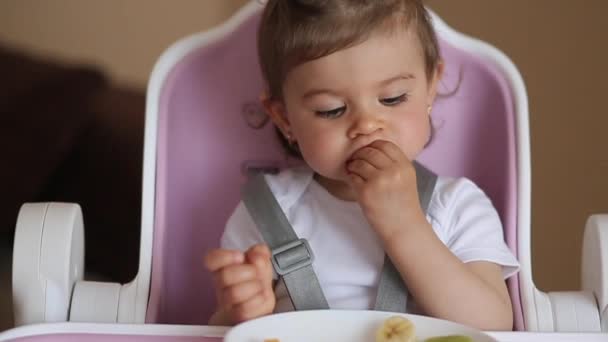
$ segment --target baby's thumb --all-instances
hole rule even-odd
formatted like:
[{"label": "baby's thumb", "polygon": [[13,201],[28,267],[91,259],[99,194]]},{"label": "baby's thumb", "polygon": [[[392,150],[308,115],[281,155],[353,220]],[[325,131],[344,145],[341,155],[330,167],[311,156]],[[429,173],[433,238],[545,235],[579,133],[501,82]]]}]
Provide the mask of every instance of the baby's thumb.
[{"label": "baby's thumb", "polygon": [[263,256],[267,258],[270,258],[271,254],[271,252],[269,248],[266,244],[256,244],[248,249],[246,252],[247,257],[248,256],[259,255]]},{"label": "baby's thumb", "polygon": [[260,278],[269,284],[271,284],[272,280],[272,264],[270,259],[271,253],[269,249],[266,245],[257,245],[247,250],[246,255],[248,262],[255,266],[257,271]]}]

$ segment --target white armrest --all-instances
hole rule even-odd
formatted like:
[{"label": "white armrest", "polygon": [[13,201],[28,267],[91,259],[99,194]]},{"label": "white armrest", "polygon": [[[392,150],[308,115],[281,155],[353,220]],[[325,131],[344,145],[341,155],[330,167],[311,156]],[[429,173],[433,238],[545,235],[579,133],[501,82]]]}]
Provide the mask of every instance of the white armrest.
[{"label": "white armrest", "polygon": [[73,286],[77,280],[82,279],[84,268],[84,239],[82,214],[80,208],[77,204],[60,203],[26,203],[21,208],[17,220],[13,254],[12,283],[13,293],[14,321],[16,326],[33,323],[67,321]]},{"label": "white armrest", "polygon": [[117,283],[109,283],[86,281],[81,281],[76,283],[72,300],[70,312],[70,321],[75,322],[116,323],[136,323],[135,318],[135,306],[137,278],[132,282],[127,284],[121,285]]},{"label": "white armrest", "polygon": [[608,332],[608,214],[591,215],[587,221],[584,234],[582,252],[581,286],[583,290],[589,291],[594,294],[598,307],[601,321],[602,331]]},{"label": "white armrest", "polygon": [[117,283],[109,283],[85,281],[81,281],[76,283],[74,290],[70,312],[70,316],[69,321],[74,322],[117,323],[121,285]]},{"label": "white armrest", "polygon": [[535,299],[537,327],[533,328],[527,327],[530,331],[547,332],[600,332],[601,330],[599,313],[594,295],[590,292],[586,291],[575,291],[553,292],[546,293],[535,289],[534,297]]},{"label": "white armrest", "polygon": [[553,330],[556,332],[600,332],[601,330],[599,313],[594,295],[590,292],[582,291],[565,291],[561,292],[549,292],[548,294],[553,312]]},{"label": "white armrest", "polygon": [[582,252],[581,282],[582,292],[556,292],[544,293],[535,289],[534,297],[539,331],[576,332],[608,332],[608,214],[590,216],[586,224],[583,241]]},{"label": "white armrest", "polygon": [[534,328],[527,327],[532,331],[545,332],[599,332],[601,331],[599,314],[595,298],[592,293],[585,291],[575,291],[553,292],[545,293],[535,288],[534,296],[535,300],[537,326]]},{"label": "white armrest", "polygon": [[133,282],[123,285],[115,283],[107,283],[82,281],[84,272],[84,231],[82,213],[78,204],[68,203],[27,203],[22,206],[17,220],[13,256],[13,301],[15,326],[38,323],[71,321],[103,323],[135,323],[135,300],[137,293],[137,277]]}]

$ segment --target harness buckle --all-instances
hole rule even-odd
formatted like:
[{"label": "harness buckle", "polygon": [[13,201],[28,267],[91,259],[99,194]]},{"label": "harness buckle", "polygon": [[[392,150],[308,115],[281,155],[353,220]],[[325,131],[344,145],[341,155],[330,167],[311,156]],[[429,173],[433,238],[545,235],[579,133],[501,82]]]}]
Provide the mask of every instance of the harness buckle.
[{"label": "harness buckle", "polygon": [[272,256],[271,260],[277,274],[284,275],[308,266],[312,264],[314,260],[314,255],[307,240],[302,238],[297,240],[287,243],[272,250]]}]

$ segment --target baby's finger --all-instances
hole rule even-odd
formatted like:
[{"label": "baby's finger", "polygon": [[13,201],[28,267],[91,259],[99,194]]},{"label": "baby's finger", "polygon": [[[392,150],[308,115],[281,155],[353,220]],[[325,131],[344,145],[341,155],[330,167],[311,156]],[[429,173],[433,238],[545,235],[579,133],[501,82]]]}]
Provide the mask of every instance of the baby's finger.
[{"label": "baby's finger", "polygon": [[259,294],[263,293],[263,287],[260,281],[256,279],[251,281],[243,282],[223,289],[221,296],[221,301],[224,305],[233,306],[244,302],[250,299]]},{"label": "baby's finger", "polygon": [[218,271],[214,273],[214,279],[216,286],[216,288],[220,289],[235,285],[241,283],[253,280],[258,279],[258,271],[254,265],[246,264],[241,264],[237,265],[234,265],[223,268]]},{"label": "baby's finger", "polygon": [[252,264],[255,265],[259,278],[263,283],[264,287],[272,288],[273,273],[273,269],[272,264],[269,258],[258,254],[252,256],[251,261]]},{"label": "baby's finger", "polygon": [[258,294],[247,301],[234,306],[232,309],[234,319],[238,322],[242,322],[265,315],[271,313],[273,309],[274,303],[265,296],[261,294]]},{"label": "baby's finger", "polygon": [[391,159],[395,162],[400,162],[407,158],[401,149],[395,144],[389,141],[381,140],[376,140],[368,146],[373,147],[382,151]]},{"label": "baby's finger", "polygon": [[349,175],[350,183],[354,186],[355,190],[359,189],[361,187],[365,184],[365,180],[360,176],[354,173],[350,173]]},{"label": "baby's finger", "polygon": [[266,244],[256,244],[248,249],[245,253],[246,258],[248,258],[254,255],[259,255],[263,257],[270,258],[271,254],[270,250]]},{"label": "baby's finger", "polygon": [[382,169],[391,166],[394,162],[389,155],[388,155],[382,150],[378,148],[371,145],[369,145],[356,151],[351,157],[352,160],[361,159],[366,161],[378,169]]},{"label": "baby's finger", "polygon": [[236,264],[243,263],[245,258],[243,252],[236,250],[218,249],[214,249],[207,253],[204,257],[204,265],[209,271],[214,272],[220,269],[230,265]]},{"label": "baby's finger", "polygon": [[361,178],[362,180],[366,181],[372,178],[378,171],[378,169],[367,161],[362,159],[355,159],[348,162],[346,167],[348,172],[355,174]]},{"label": "baby's finger", "polygon": [[246,254],[246,258],[248,262],[255,266],[258,272],[260,278],[264,283],[265,286],[271,286],[273,274],[272,269],[272,264],[270,260],[270,251],[266,245],[257,245],[256,247],[249,250]]},{"label": "baby's finger", "polygon": [[274,274],[272,262],[268,259],[263,263],[262,270],[262,276],[264,281],[265,281],[264,285],[271,290],[272,290],[273,286],[273,280]]}]

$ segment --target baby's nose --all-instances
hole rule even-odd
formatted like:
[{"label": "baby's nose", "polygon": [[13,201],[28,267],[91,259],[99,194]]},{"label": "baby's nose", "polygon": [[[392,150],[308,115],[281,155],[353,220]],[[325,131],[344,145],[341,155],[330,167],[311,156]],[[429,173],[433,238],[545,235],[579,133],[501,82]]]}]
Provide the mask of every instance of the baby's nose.
[{"label": "baby's nose", "polygon": [[378,115],[370,114],[364,115],[359,115],[354,121],[349,129],[347,134],[349,138],[354,139],[362,135],[370,135],[378,133],[384,129],[384,121]]}]

